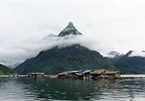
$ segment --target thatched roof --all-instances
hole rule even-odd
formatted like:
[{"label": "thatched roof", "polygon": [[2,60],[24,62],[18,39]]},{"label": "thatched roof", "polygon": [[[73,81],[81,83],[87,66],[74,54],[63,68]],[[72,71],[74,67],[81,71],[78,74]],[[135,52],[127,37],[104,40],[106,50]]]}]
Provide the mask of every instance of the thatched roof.
[{"label": "thatched roof", "polygon": [[99,70],[94,70],[91,72],[89,73],[92,74],[101,74],[105,72],[107,70],[101,69]]},{"label": "thatched roof", "polygon": [[65,75],[69,74],[68,73],[67,71],[63,72],[62,72],[58,74],[58,76]]},{"label": "thatched roof", "polygon": [[120,71],[105,71],[105,74],[120,74]]}]

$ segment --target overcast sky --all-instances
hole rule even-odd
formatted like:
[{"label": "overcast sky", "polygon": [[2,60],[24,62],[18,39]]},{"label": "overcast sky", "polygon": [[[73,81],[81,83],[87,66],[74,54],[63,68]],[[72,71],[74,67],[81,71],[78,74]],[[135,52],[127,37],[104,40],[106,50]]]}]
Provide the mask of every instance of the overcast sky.
[{"label": "overcast sky", "polygon": [[[6,62],[11,63],[23,62],[25,59],[36,56],[40,51],[48,49],[59,43],[59,44],[63,42],[62,40],[57,42],[55,39],[51,40],[52,39],[42,39],[49,34],[53,34],[58,35],[61,30],[66,27],[69,21],[73,22],[75,26],[83,35],[83,37],[75,39],[76,40],[85,46],[88,46],[89,49],[95,50],[99,52],[105,56],[108,52],[112,51],[116,51],[124,54],[131,50],[144,50],[145,44],[145,2],[140,0],[127,0],[129,1],[123,0],[119,0],[111,1],[113,0],[90,1],[74,0],[76,1],[57,0],[53,1],[47,0],[24,0],[26,1],[18,0],[14,0],[16,1],[10,0],[0,0],[0,63]],[[135,54],[140,54],[139,52]],[[71,42],[75,40],[71,40]]]}]

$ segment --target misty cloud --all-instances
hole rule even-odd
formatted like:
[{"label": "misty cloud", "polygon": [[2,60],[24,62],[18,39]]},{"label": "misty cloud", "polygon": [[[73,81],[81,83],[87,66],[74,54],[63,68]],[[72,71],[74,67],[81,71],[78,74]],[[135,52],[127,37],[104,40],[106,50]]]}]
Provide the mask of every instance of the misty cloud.
[{"label": "misty cloud", "polygon": [[[69,46],[71,46],[73,44],[79,44],[83,46],[87,47],[92,50],[94,50],[94,48],[98,48],[94,46],[98,46],[100,45],[97,45],[96,40],[95,43],[92,39],[92,41],[89,41],[93,38],[92,37],[77,35],[79,36],[73,35],[71,35],[63,37],[56,37],[58,36],[50,37],[48,34],[47,38],[43,39],[45,38],[37,38],[33,39],[33,38],[25,40],[10,47],[5,48],[1,48],[0,51],[0,61],[4,61],[10,63],[10,62],[19,63],[25,61],[27,59],[34,57],[41,51],[45,51],[50,49],[56,46],[58,46],[58,48],[63,48]],[[98,47],[99,50],[100,47]]]},{"label": "misty cloud", "polygon": [[[110,51],[116,51],[120,53],[125,54],[131,49],[136,50],[143,50],[145,41],[144,39],[145,35],[145,29],[144,31],[145,21],[145,15],[144,11],[145,7],[145,2],[140,2],[136,0],[136,2],[129,2],[132,0],[122,0],[126,2],[124,2],[117,0],[114,2],[110,1],[106,2],[81,2],[82,0],[79,2],[67,1],[69,2],[40,2],[42,1],[34,2],[30,2],[36,0],[26,0],[26,2],[19,2],[20,0],[17,2],[13,2],[13,0],[9,0],[10,2],[1,2],[0,5],[0,38],[0,63],[6,63],[10,64],[15,63],[19,63],[29,58],[34,57],[40,52],[51,48],[57,45],[60,47],[64,47],[68,46],[72,44],[79,43],[83,46],[87,47],[91,50],[95,50],[101,53],[102,55],[107,56]],[[60,32],[70,21],[74,23],[75,27],[84,35],[82,36],[70,36],[71,38],[63,37],[65,38],[56,37]],[[141,53],[136,52],[133,56],[138,55],[144,56],[142,51]],[[47,36],[52,33],[56,36]]]},{"label": "misty cloud", "polygon": [[141,50],[135,50],[128,56],[131,57],[137,56],[144,57],[145,57],[145,52]]}]

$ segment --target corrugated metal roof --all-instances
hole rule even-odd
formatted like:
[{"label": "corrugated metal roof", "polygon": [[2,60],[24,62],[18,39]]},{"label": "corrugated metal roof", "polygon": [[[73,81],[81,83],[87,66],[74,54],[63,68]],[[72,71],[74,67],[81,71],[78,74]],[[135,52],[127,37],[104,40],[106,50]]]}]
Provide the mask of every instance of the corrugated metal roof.
[{"label": "corrugated metal roof", "polygon": [[83,71],[84,75],[86,73],[89,73],[93,70],[87,70]]},{"label": "corrugated metal roof", "polygon": [[73,70],[75,71],[69,71],[69,73],[79,73],[81,71],[77,70]]}]

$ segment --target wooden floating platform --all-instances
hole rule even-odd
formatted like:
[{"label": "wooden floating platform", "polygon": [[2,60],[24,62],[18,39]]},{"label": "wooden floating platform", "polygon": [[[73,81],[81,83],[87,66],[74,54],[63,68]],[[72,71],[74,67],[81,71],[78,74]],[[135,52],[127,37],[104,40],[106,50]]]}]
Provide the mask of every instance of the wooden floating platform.
[{"label": "wooden floating platform", "polygon": [[84,79],[103,79],[101,78],[107,79],[112,78],[110,79],[114,78],[112,79],[120,78],[120,71],[110,71],[102,69],[98,69],[94,70],[82,70],[84,71],[80,70],[70,71],[66,71],[59,73],[57,77],[61,79],[69,78]]},{"label": "wooden floating platform", "polygon": [[57,75],[44,75],[44,77],[55,78],[57,78]]},{"label": "wooden floating platform", "polygon": [[145,74],[128,74],[124,75],[121,75],[120,78],[123,79],[130,79],[141,78],[145,78]]},{"label": "wooden floating platform", "polygon": [[33,77],[37,78],[37,77],[41,78],[39,77],[44,77],[44,73],[42,72],[32,72],[27,74],[28,76],[29,77]]}]

